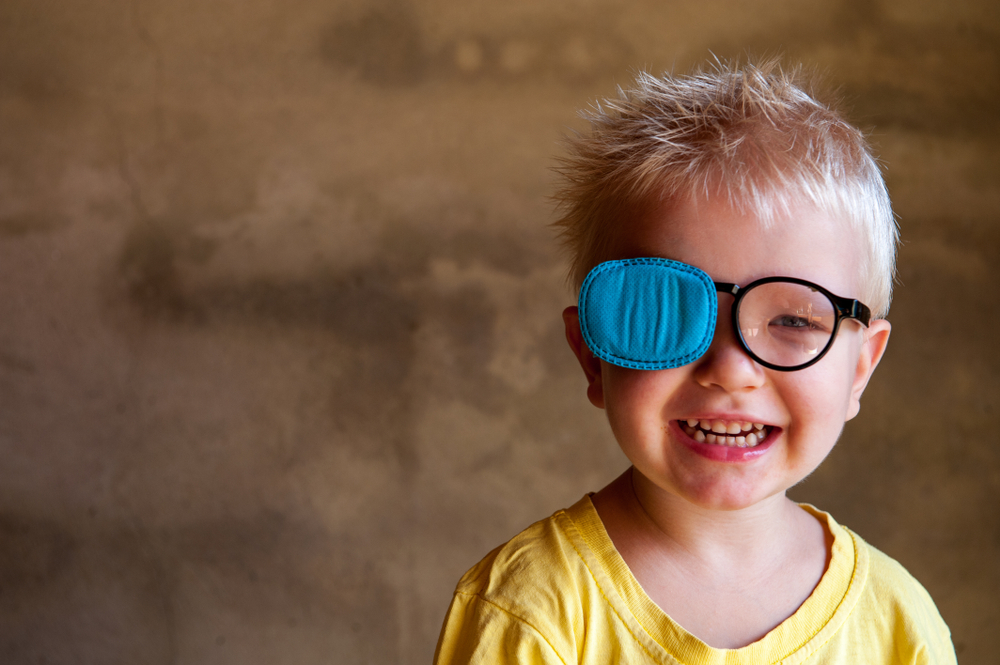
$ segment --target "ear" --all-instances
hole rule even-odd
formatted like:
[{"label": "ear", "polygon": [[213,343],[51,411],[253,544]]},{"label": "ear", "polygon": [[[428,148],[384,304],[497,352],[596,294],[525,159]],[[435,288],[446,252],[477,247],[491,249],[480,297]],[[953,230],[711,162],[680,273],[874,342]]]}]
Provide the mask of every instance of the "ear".
[{"label": "ear", "polygon": [[860,399],[874,371],[885,351],[891,331],[891,324],[886,319],[878,319],[871,321],[864,333],[864,338],[855,372],[847,418],[849,420],[856,416],[860,409]]},{"label": "ear", "polygon": [[567,341],[577,358],[583,370],[588,382],[587,395],[592,404],[600,408],[604,408],[604,403],[601,361],[591,351],[585,342],[580,328],[578,310],[576,306],[566,307],[563,313]]}]

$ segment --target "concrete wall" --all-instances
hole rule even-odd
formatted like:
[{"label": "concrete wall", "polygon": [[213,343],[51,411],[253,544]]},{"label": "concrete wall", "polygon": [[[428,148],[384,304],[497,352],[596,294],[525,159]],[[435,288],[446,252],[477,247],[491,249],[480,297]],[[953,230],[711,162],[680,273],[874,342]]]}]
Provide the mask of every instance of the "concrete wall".
[{"label": "concrete wall", "polygon": [[553,158],[576,109],[628,81],[630,67],[683,70],[709,56],[776,51],[818,67],[849,96],[854,120],[874,130],[904,233],[892,344],[863,404],[828,463],[793,494],[819,504],[903,563],[929,588],[951,626],[963,663],[993,663],[1000,646],[1000,518],[998,295],[1000,244],[1000,9],[990,0],[692,1],[529,0],[318,1],[312,0],[5,0],[0,5],[0,661],[7,663],[428,663],[453,584],[469,565],[522,527],[606,483],[626,466],[563,341],[559,311],[571,301],[549,229]]}]

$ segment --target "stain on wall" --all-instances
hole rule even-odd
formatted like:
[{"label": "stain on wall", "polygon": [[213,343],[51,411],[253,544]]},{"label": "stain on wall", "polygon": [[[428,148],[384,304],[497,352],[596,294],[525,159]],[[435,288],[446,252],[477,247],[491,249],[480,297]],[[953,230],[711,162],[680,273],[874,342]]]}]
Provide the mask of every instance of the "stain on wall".
[{"label": "stain on wall", "polygon": [[905,564],[931,591],[950,626],[963,664],[995,661],[1000,581],[1000,454],[991,434],[1000,405],[1000,355],[994,345],[1000,244],[1000,13],[991,3],[736,1],[535,3],[271,0],[38,2],[11,0],[0,5],[0,420],[0,660],[6,663],[427,663],[460,573],[516,531],[608,482],[626,467],[601,413],[588,404],[579,370],[563,339],[560,311],[573,300],[564,282],[565,265],[550,231],[552,174],[561,136],[580,125],[576,111],[628,81],[636,68],[683,70],[708,58],[779,52],[822,72],[879,149],[903,232],[891,348],[831,459],[792,493],[822,507]]},{"label": "stain on wall", "polygon": [[[470,80],[517,81],[545,79],[576,82],[593,81],[600,75],[611,76],[633,66],[633,51],[628,41],[616,32],[602,29],[605,18],[593,9],[571,12],[564,16],[550,14],[492,30],[488,22],[479,22],[474,29],[457,31],[437,40],[430,39],[409,4],[398,2],[365,8],[358,16],[339,20],[330,26],[321,40],[322,53],[332,66],[354,72],[365,81],[379,86],[412,86],[432,80],[447,80],[453,84]],[[603,7],[603,14],[610,15],[609,8]]]}]

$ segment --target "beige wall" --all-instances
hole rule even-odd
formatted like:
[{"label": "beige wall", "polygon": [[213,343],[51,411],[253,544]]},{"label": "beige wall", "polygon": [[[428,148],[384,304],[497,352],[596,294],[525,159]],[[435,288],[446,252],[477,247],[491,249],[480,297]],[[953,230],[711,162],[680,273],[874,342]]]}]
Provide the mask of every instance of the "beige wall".
[{"label": "beige wall", "polygon": [[854,120],[873,127],[904,233],[892,345],[864,403],[829,462],[793,494],[822,506],[903,563],[931,590],[950,625],[963,663],[993,663],[1000,648],[1000,518],[1000,354],[997,349],[1000,236],[1000,14],[994,1],[806,0],[668,2],[435,0],[426,2],[277,0],[5,0],[0,6],[0,657],[3,663],[428,663],[452,587],[464,570],[517,530],[603,484],[625,468],[600,412],[585,402],[583,379],[562,339],[560,309],[571,302],[549,229],[553,159],[577,108],[628,80],[631,67],[684,69],[709,56],[778,51],[819,68],[849,96]]}]

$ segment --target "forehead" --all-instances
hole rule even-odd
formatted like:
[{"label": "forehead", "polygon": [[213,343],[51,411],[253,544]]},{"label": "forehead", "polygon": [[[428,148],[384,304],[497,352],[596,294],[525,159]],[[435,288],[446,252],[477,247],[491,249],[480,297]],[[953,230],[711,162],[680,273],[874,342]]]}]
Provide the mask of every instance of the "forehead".
[{"label": "forehead", "polygon": [[796,277],[815,282],[842,296],[859,297],[862,262],[862,242],[856,229],[844,216],[831,214],[811,205],[798,205],[766,222],[755,213],[736,210],[725,201],[682,199],[655,205],[636,215],[622,227],[616,242],[617,258],[656,256],[676,260],[701,268],[717,281],[745,284],[759,278],[778,275]]}]

